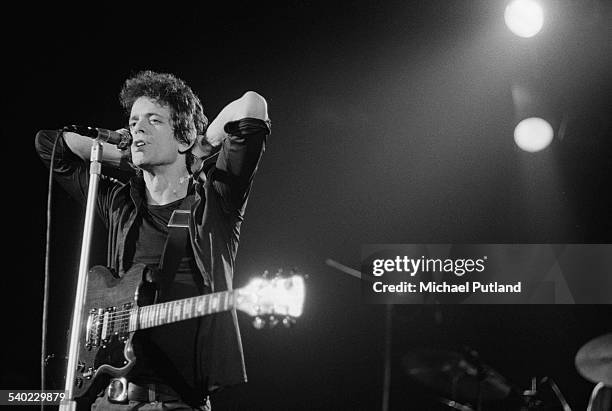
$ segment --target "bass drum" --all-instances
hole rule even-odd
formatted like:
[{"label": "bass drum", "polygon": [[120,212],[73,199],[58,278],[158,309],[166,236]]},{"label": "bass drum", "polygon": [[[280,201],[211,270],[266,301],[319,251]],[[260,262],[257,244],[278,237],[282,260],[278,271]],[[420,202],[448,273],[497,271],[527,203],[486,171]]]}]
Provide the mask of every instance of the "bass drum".
[{"label": "bass drum", "polygon": [[591,395],[587,409],[587,411],[608,411],[612,410],[612,387],[607,386],[600,382],[595,387]]}]

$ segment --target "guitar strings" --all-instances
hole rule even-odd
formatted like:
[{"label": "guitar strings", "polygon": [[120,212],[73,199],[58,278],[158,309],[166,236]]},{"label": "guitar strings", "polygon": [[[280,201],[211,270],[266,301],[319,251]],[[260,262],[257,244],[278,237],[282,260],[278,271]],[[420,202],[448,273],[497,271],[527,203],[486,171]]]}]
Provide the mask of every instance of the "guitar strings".
[{"label": "guitar strings", "polygon": [[[131,317],[132,315],[136,315],[137,319],[143,322],[145,315],[154,315],[155,319],[147,319],[146,322],[154,322],[158,321],[160,317],[159,314],[162,310],[161,308],[154,309],[150,309],[149,306],[143,306],[129,309],[127,310],[120,310],[108,313],[104,312],[100,314],[93,314],[94,318],[93,323],[103,323],[98,325],[103,326],[104,319],[99,317],[104,317],[106,313],[110,316],[106,326],[119,326],[115,328],[129,328]],[[171,313],[173,318],[175,310],[173,306],[177,302],[168,302],[166,303],[159,304],[159,306],[166,305],[167,314],[162,315],[161,318],[166,317]],[[221,298],[220,296],[219,301],[224,300],[222,304],[224,309],[231,307],[233,302],[231,298]],[[205,300],[210,300],[203,303],[208,306],[213,298],[207,295],[195,297],[195,299],[202,298]],[[195,310],[197,315],[201,311],[213,311],[208,307],[203,310]],[[184,316],[183,303],[181,303],[180,316]],[[145,309],[151,311],[151,313],[144,313]],[[156,314],[154,314],[154,310],[158,310]],[[185,300],[176,300],[180,302]]]},{"label": "guitar strings", "polygon": [[[147,323],[155,323],[159,322],[162,309],[158,308],[152,309],[150,305],[115,311],[89,314],[88,321],[93,315],[93,325],[97,326],[92,331],[97,334],[99,327],[104,327],[104,318],[107,314],[109,319],[106,322],[107,329],[110,325],[113,331],[116,328],[120,330],[129,330],[132,316],[135,315],[137,324]],[[205,304],[207,308],[203,311],[210,313],[214,312],[210,306],[214,297],[219,297],[215,304],[218,310],[219,302],[223,306],[222,310],[227,310],[235,305],[235,290],[230,290],[222,292],[192,297],[184,299],[157,304],[158,307],[164,306],[167,313],[162,315],[161,318],[166,317],[176,317],[174,305],[179,304],[181,307],[179,316],[182,317],[186,314],[183,309],[186,301],[191,300],[191,306]],[[201,314],[201,310],[196,310],[193,316],[197,317]],[[145,313],[145,310],[149,310],[153,312]],[[150,318],[143,318],[146,316]]]}]

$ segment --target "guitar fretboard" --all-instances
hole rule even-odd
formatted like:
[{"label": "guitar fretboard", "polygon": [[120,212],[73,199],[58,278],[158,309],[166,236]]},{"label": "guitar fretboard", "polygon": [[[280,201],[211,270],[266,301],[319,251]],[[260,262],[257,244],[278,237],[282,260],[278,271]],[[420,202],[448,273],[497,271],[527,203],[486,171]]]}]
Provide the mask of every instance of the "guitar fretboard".
[{"label": "guitar fretboard", "polygon": [[236,306],[236,292],[235,291],[227,291],[204,295],[147,306],[130,309],[129,328],[130,332],[199,317],[206,315],[230,310]]}]

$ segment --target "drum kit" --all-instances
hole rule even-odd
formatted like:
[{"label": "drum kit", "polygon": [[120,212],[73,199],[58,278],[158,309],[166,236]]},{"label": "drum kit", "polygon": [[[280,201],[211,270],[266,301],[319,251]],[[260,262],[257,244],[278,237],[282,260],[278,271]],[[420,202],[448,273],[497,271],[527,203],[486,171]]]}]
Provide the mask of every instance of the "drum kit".
[{"label": "drum kit", "polygon": [[[499,373],[483,362],[477,352],[467,347],[460,352],[434,349],[420,349],[409,352],[403,357],[402,363],[405,373],[411,378],[420,382],[435,392],[437,401],[445,409],[453,409],[461,411],[505,410],[512,411],[550,411],[555,410],[572,411],[555,382],[549,376],[539,379],[533,378],[529,389],[521,389],[510,382]],[[581,376],[596,384],[586,411],[612,411],[612,333],[595,338],[581,347],[575,356],[575,365]]]}]

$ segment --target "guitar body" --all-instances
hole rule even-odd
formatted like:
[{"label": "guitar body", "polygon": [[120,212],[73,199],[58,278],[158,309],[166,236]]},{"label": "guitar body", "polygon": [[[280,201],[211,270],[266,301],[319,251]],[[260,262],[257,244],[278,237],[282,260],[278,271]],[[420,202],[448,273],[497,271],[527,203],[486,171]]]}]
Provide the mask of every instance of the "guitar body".
[{"label": "guitar body", "polygon": [[295,275],[289,278],[276,277],[272,279],[255,278],[245,287],[236,290],[224,291],[156,304],[157,286],[152,277],[153,272],[145,264],[135,264],[125,275],[119,278],[113,275],[106,267],[98,266],[91,268],[88,275],[82,321],[79,337],[79,351],[73,396],[79,410],[88,410],[98,395],[109,383],[111,378],[123,377],[133,368],[136,361],[131,339],[136,331],[234,309],[238,309],[252,316],[282,316],[284,325],[292,324],[293,318],[301,316],[304,297],[304,283],[302,277]]},{"label": "guitar body", "polygon": [[131,343],[134,332],[129,331],[129,313],[132,308],[152,304],[156,296],[156,287],[154,283],[144,281],[148,268],[143,264],[136,264],[121,278],[116,277],[106,267],[96,266],[91,268],[88,277],[83,315],[84,319],[79,338],[79,356],[75,378],[74,397],[83,402],[90,403],[94,401],[98,393],[107,386],[111,378],[125,376],[133,367],[136,360]]}]

